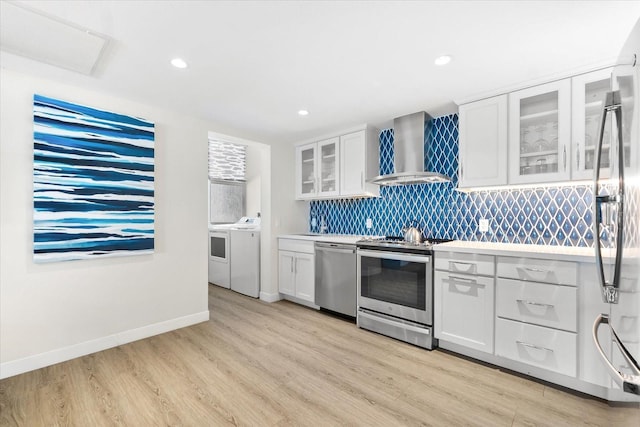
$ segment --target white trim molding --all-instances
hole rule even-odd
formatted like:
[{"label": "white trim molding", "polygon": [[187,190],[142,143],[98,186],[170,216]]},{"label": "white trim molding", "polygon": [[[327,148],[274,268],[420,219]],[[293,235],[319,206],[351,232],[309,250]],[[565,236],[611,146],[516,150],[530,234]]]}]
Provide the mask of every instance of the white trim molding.
[{"label": "white trim molding", "polygon": [[209,310],[169,320],[114,334],[93,340],[84,342],[15,360],[6,362],[0,364],[0,379],[6,378],[66,361],[135,341],[204,322],[209,320]]}]

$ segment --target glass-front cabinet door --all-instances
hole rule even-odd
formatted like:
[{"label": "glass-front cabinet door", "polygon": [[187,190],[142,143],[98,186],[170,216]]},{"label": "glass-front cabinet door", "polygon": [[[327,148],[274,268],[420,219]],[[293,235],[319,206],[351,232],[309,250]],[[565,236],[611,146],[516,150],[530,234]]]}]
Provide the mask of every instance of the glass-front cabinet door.
[{"label": "glass-front cabinet door", "polygon": [[317,161],[316,156],[318,144],[316,143],[312,143],[305,145],[296,147],[296,198],[300,199],[311,198],[315,197],[317,193]]},{"label": "glass-front cabinet door", "polygon": [[[573,151],[572,164],[572,179],[583,180],[590,180],[594,178],[595,154],[603,113],[603,105],[606,93],[611,90],[611,68],[577,76],[572,79],[572,147]],[[612,136],[610,115],[608,115],[603,134],[603,143],[600,162],[601,166],[601,177],[606,178],[610,177],[611,153],[611,140]]]},{"label": "glass-front cabinet door", "polygon": [[296,199],[314,199],[339,195],[339,137],[329,139],[296,147]]},{"label": "glass-front cabinet door", "polygon": [[514,184],[561,181],[569,181],[571,173],[570,169],[571,98],[571,81],[567,79],[533,87],[509,94],[509,182]]},{"label": "glass-front cabinet door", "polygon": [[318,142],[319,160],[319,172],[318,176],[319,180],[319,195],[324,196],[331,196],[339,194],[339,138],[338,137]]}]

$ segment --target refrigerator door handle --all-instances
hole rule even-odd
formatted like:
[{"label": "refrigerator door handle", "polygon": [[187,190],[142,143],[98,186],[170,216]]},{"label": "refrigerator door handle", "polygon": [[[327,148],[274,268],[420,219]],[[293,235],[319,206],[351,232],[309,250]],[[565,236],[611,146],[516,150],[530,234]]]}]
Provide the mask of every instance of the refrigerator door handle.
[{"label": "refrigerator door handle", "polygon": [[[599,132],[599,136],[595,154],[594,181],[593,189],[594,199],[594,218],[593,222],[597,275],[602,288],[603,300],[608,303],[618,304],[618,291],[620,280],[620,271],[622,262],[623,246],[624,194],[624,149],[622,135],[622,116],[620,96],[619,90],[607,93]],[[598,195],[601,167],[600,163],[606,119],[609,112],[614,113],[617,129],[618,157],[618,190],[616,195]],[[617,204],[616,237],[616,249],[614,273],[611,283],[607,283],[604,276],[604,269],[602,259],[602,249],[600,240],[602,216],[602,204]]]},{"label": "refrigerator door handle", "polygon": [[[592,334],[594,342],[599,353],[609,371],[610,375],[618,386],[624,391],[638,395],[640,395],[640,367],[637,362],[622,343],[611,325],[609,321],[609,316],[605,314],[601,314],[596,319],[593,326]],[[610,361],[605,354],[599,342],[597,332],[601,324],[609,324],[612,337],[629,366],[634,373],[630,375],[619,372]]]}]

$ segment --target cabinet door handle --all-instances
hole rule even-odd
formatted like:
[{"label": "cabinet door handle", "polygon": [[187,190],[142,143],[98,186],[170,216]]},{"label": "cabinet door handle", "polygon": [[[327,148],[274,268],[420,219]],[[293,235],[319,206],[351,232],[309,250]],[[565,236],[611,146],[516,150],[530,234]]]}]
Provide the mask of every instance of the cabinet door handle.
[{"label": "cabinet door handle", "polygon": [[364,172],[361,172],[361,188],[364,189]]},{"label": "cabinet door handle", "polygon": [[528,305],[538,306],[542,307],[553,308],[554,306],[553,304],[541,303],[533,301],[520,299],[516,299],[517,302]]},{"label": "cabinet door handle", "polygon": [[580,145],[578,142],[576,153],[576,170],[579,170],[580,164]]},{"label": "cabinet door handle", "polygon": [[517,344],[522,346],[539,350],[547,351],[552,353],[555,351],[552,349],[536,345],[521,341],[516,341]]},{"label": "cabinet door handle", "polygon": [[566,146],[567,145],[563,146],[563,170],[566,171]]},{"label": "cabinet door handle", "polygon": [[294,263],[294,259],[295,258],[291,257],[290,268],[290,272],[292,273],[294,272],[294,268],[293,263]]},{"label": "cabinet door handle", "polygon": [[294,267],[294,272],[296,275],[298,271],[297,267],[298,261],[297,263],[298,259],[299,258],[295,258]]}]

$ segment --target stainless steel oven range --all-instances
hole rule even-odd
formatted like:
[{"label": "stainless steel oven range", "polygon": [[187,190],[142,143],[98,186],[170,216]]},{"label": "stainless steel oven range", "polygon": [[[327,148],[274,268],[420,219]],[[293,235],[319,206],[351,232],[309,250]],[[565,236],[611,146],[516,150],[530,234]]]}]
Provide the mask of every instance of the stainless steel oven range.
[{"label": "stainless steel oven range", "polygon": [[437,348],[437,341],[433,337],[433,257],[432,244],[442,242],[442,240],[414,244],[395,239],[386,238],[377,240],[362,240],[357,243],[357,301],[358,305],[357,320],[358,327],[386,335],[428,349]]}]

